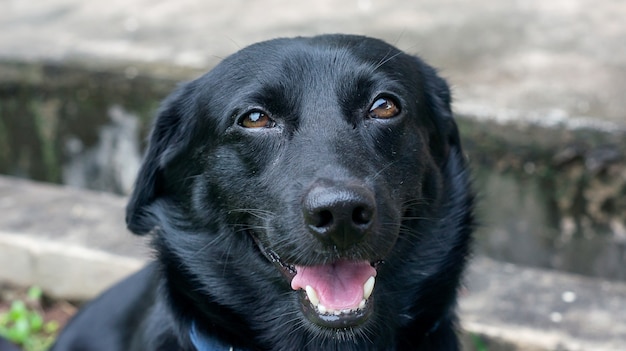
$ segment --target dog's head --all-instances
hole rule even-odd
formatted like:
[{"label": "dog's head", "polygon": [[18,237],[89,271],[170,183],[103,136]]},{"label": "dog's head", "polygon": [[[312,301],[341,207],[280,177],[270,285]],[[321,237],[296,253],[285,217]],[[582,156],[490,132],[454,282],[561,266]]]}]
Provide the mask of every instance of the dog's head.
[{"label": "dog's head", "polygon": [[279,39],[252,45],[229,57],[204,76],[182,86],[165,101],[156,120],[145,159],[127,210],[127,226],[137,234],[154,232],[156,248],[165,273],[173,307],[185,322],[191,320],[234,339],[242,329],[258,336],[257,342],[276,350],[281,343],[300,350],[311,344],[350,345],[364,351],[369,344],[392,343],[397,331],[409,326],[423,335],[449,313],[467,253],[471,219],[471,201],[457,129],[451,115],[449,87],[429,65],[381,41],[365,37],[332,35],[309,38]]}]

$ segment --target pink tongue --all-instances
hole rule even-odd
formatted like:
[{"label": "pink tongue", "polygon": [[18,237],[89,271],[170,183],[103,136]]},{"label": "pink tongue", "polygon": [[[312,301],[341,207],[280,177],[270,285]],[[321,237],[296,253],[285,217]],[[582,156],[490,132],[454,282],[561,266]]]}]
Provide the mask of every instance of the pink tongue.
[{"label": "pink tongue", "polygon": [[363,298],[363,286],[369,278],[376,275],[376,270],[366,261],[357,262],[345,261],[340,261],[328,265],[312,266],[296,266],[297,273],[290,284],[293,290],[304,289],[308,285],[315,289],[321,304],[328,309],[336,310],[349,309],[356,309]]}]

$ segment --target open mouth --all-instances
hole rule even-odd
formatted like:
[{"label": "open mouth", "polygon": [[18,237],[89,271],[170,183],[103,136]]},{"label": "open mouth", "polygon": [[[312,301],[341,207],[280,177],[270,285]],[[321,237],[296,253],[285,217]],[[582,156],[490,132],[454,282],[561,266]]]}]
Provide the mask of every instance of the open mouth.
[{"label": "open mouth", "polygon": [[376,270],[368,261],[338,261],[329,264],[313,266],[296,266],[296,274],[291,282],[291,289],[304,291],[300,295],[305,315],[314,322],[323,326],[338,328],[358,325],[364,322],[371,312],[372,306],[371,300],[375,282]]},{"label": "open mouth", "polygon": [[373,292],[377,276],[376,266],[383,261],[364,261],[340,260],[322,265],[302,266],[289,264],[282,260],[276,252],[263,246],[253,234],[254,239],[264,256],[276,266],[290,282],[291,288],[298,293],[302,311],[309,320],[321,326],[331,328],[343,328],[361,325],[368,319],[373,309]]}]

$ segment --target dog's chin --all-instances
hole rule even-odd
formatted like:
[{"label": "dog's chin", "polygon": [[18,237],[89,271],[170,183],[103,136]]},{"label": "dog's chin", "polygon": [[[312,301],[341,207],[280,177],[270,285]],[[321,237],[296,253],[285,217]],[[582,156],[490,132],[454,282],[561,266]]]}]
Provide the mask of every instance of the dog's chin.
[{"label": "dog's chin", "polygon": [[360,327],[366,324],[372,315],[374,308],[374,289],[378,266],[383,263],[382,258],[357,260],[339,257],[331,261],[313,265],[299,265],[290,263],[284,260],[273,249],[262,243],[254,233],[250,233],[260,252],[283,276],[291,287],[294,294],[297,294],[301,310],[305,318],[319,328],[314,328],[322,333],[325,329],[333,333],[350,331],[351,336]]}]

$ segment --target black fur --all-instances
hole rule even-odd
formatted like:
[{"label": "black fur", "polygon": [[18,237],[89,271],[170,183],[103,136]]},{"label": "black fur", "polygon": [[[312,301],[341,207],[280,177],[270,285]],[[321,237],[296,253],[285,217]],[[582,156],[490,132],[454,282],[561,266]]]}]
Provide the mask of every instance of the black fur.
[{"label": "black fur", "polygon": [[[157,118],[136,187],[127,208],[127,225],[135,234],[151,234],[159,260],[110,290],[79,313],[59,338],[54,350],[194,350],[188,337],[192,320],[201,332],[236,347],[252,350],[458,350],[455,307],[457,292],[469,252],[473,220],[473,196],[456,126],[451,114],[449,87],[429,65],[379,40],[359,36],[327,35],[310,38],[279,39],[252,45],[227,58],[206,75],[183,85],[165,100]],[[267,257],[267,248],[289,264],[312,265],[344,260],[378,261],[372,313],[364,322],[342,328],[323,327],[309,320],[302,311],[298,292],[291,290],[289,281]],[[367,228],[342,243],[314,236],[302,217],[308,194],[318,187],[337,194],[353,186],[372,196],[373,218],[367,217]],[[399,107],[399,114],[389,119],[376,118],[369,109],[379,96],[389,99]],[[272,119],[267,128],[244,128],[240,121],[251,111],[263,111]]]}]

